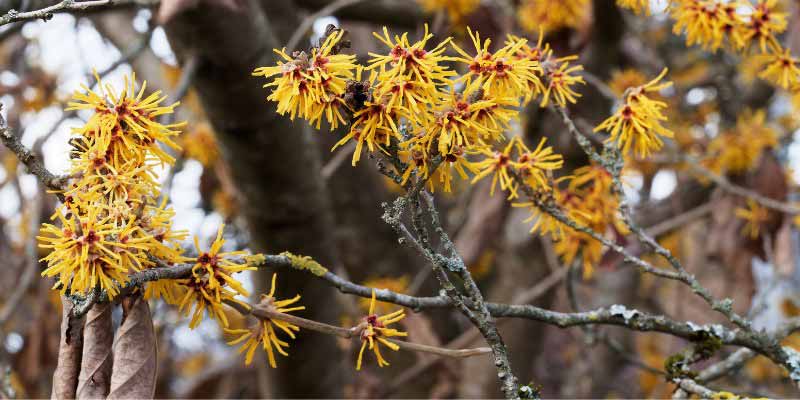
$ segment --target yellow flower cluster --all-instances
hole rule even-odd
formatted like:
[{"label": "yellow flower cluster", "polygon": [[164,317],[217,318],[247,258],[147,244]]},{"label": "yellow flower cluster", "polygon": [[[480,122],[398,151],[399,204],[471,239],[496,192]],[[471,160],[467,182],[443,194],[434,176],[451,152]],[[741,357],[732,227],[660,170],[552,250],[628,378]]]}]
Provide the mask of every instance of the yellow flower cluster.
[{"label": "yellow flower cluster", "polygon": [[515,136],[502,151],[496,151],[482,150],[486,158],[474,165],[481,171],[472,179],[473,183],[491,174],[493,175],[490,193],[493,194],[499,181],[501,189],[509,192],[509,199],[518,198],[518,185],[511,174],[516,173],[525,184],[533,189],[546,191],[550,189],[550,182],[545,172],[561,168],[563,164],[563,156],[554,153],[552,147],[544,147],[546,139],[542,138],[538,146],[532,152],[519,138]]},{"label": "yellow flower cluster", "polygon": [[[567,183],[564,189],[553,190],[553,203],[560,208],[569,219],[582,226],[588,227],[601,234],[611,232],[617,235],[624,235],[629,232],[619,216],[619,200],[612,190],[613,184],[612,177],[606,169],[597,165],[589,165],[575,170],[573,175],[561,179]],[[524,207],[532,209],[532,216],[526,221],[535,221],[531,231],[550,236],[554,241],[554,250],[566,265],[571,265],[577,257],[581,257],[584,275],[585,278],[590,278],[603,253],[603,245],[588,234],[578,231],[560,222],[542,211],[531,202],[512,204],[516,207]]]},{"label": "yellow flower cluster", "polygon": [[[785,31],[787,26],[787,13],[781,11],[777,0],[758,0],[754,3],[740,0],[675,0],[668,3],[671,17],[676,21],[672,28],[675,34],[685,34],[687,46],[700,45],[706,50],[715,51],[722,48],[747,56],[755,49],[760,53],[751,57],[750,61],[760,66],[758,76],[785,90],[797,90],[800,86],[800,70],[797,65],[798,59],[792,56],[789,49],[784,49],[778,41],[777,36]],[[646,6],[636,5],[637,0],[618,0],[618,4],[639,11],[646,10]]]},{"label": "yellow flower cluster", "polygon": [[653,151],[659,150],[663,145],[662,137],[670,138],[674,136],[673,132],[666,128],[661,124],[668,119],[662,112],[668,105],[664,102],[647,97],[649,93],[655,93],[671,85],[671,82],[660,82],[667,73],[666,67],[658,77],[643,85],[627,89],[623,95],[623,102],[614,114],[596,127],[594,131],[607,131],[611,134],[607,141],[616,143],[620,147],[624,154],[629,154],[632,147],[634,153],[640,157],[646,157]]},{"label": "yellow flower cluster", "polygon": [[173,230],[171,220],[173,212],[166,208],[165,202],[158,203],[159,187],[155,174],[155,167],[174,161],[160,146],[178,147],[172,140],[183,124],[162,125],[158,120],[159,116],[171,113],[177,104],[166,106],[160,104],[167,98],[158,92],[145,96],[145,83],[137,91],[134,77],[126,78],[124,87],[120,94],[98,80],[102,95],[83,86],[84,92],[75,92],[67,110],[89,110],[94,113],[83,126],[73,130],[71,178],[64,192],[64,204],[54,213],[61,226],[44,224],[39,237],[40,247],[51,250],[44,260],[49,266],[41,275],[58,279],[62,292],[85,293],[96,288],[105,289],[111,298],[118,293],[119,285],[127,282],[130,271],[140,271],[154,265],[149,256],[154,256],[171,263],[184,261],[178,242],[186,236],[186,232]]},{"label": "yellow flower cluster", "polygon": [[[345,90],[328,93],[337,99],[330,114],[336,116],[349,112],[352,121],[348,131],[333,148],[354,142],[353,166],[359,161],[364,146],[371,152],[387,152],[394,145],[404,165],[400,173],[404,185],[413,176],[428,180],[431,190],[438,186],[450,192],[454,173],[465,179],[471,172],[484,176],[494,171],[498,154],[493,147],[505,140],[504,134],[518,116],[520,107],[541,96],[541,105],[574,103],[580,95],[574,89],[575,85],[584,83],[583,78],[576,75],[583,67],[570,64],[576,57],[555,58],[547,44],[542,44],[542,34],[534,47],[524,38],[509,36],[500,48],[490,50],[491,40],[481,38],[477,32],[467,29],[472,48],[465,50],[448,38],[429,49],[428,43],[434,38],[426,29],[420,41],[411,41],[407,34],[391,36],[386,28],[373,35],[387,47],[388,54],[370,53],[371,58],[365,67],[342,61],[341,73],[329,70],[330,79],[341,79],[355,69],[354,79],[333,86]],[[307,73],[308,55],[297,53],[278,66],[258,68],[255,73],[269,77],[281,73],[266,85],[274,88],[268,99],[278,102],[278,110],[319,123],[308,115],[318,115],[313,111],[302,111],[297,95],[301,90],[288,87],[310,87],[311,75]],[[525,178],[537,185],[545,184],[544,171],[560,168],[560,157],[549,147],[530,152],[520,140],[510,147],[529,153],[528,158],[516,163],[515,167],[524,164]],[[334,31],[319,49],[312,49],[312,54],[324,54],[328,57],[353,57],[329,54],[342,38],[342,31]],[[330,104],[319,94],[316,102],[304,102],[302,109],[317,110]],[[509,175],[501,168],[501,187],[506,190],[511,185]],[[447,64],[454,63],[465,72],[460,75]],[[450,48],[456,55],[445,55]],[[338,124],[329,119],[332,128]]]},{"label": "yellow flower cluster", "polygon": [[181,280],[161,280],[147,283],[144,289],[145,298],[161,298],[188,313],[192,303],[196,306],[189,326],[195,328],[208,308],[210,316],[228,325],[221,304],[226,301],[239,302],[232,297],[238,294],[247,296],[247,292],[232,275],[251,268],[230,258],[243,256],[242,252],[223,253],[222,226],[209,251],[203,252],[197,244],[198,258],[185,257],[180,243],[188,234],[184,231],[174,230],[172,226],[174,211],[167,208],[167,199],[161,195],[155,168],[174,163],[173,159],[161,146],[179,149],[172,139],[177,136],[184,123],[164,125],[158,121],[160,116],[172,113],[177,103],[167,106],[161,105],[166,98],[159,91],[145,96],[146,82],[137,90],[135,77],[126,77],[123,91],[117,92],[98,78],[99,93],[84,87],[82,92],[76,90],[67,110],[87,110],[93,113],[84,125],[73,130],[70,177],[63,192],[64,204],[57,209],[53,218],[60,222],[60,227],[43,223],[38,245],[51,251],[42,259],[49,265],[41,275],[56,278],[62,292],[83,293],[98,289],[105,290],[110,299],[117,295],[132,273],[155,267],[158,260],[168,265],[193,261],[192,276]]},{"label": "yellow flower cluster", "polygon": [[712,139],[706,150],[707,158],[703,160],[703,164],[712,171],[718,174],[723,174],[727,173],[736,174],[744,173],[756,167],[764,150],[778,145],[778,133],[765,122],[766,114],[762,109],[752,113],[748,110],[738,117],[736,127],[724,132]]}]

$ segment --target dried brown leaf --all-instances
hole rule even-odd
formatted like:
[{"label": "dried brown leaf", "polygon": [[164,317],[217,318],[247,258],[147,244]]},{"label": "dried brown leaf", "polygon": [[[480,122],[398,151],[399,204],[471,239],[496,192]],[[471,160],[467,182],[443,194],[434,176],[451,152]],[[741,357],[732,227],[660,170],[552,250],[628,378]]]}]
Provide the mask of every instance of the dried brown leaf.
[{"label": "dried brown leaf", "polygon": [[76,394],[81,363],[83,343],[83,319],[75,320],[71,320],[69,315],[73,305],[69,300],[62,296],[62,323],[61,321],[59,348],[57,365],[53,377],[52,392],[51,399],[74,399]]},{"label": "dried brown leaf", "polygon": [[149,306],[139,295],[127,297],[122,304],[124,312],[123,322],[118,330],[114,351],[114,367],[111,378],[111,387],[108,399],[150,399],[154,396],[156,384],[157,358],[156,339]]},{"label": "dried brown leaf", "polygon": [[78,399],[92,399],[105,398],[109,390],[112,365],[112,350],[113,338],[112,315],[112,305],[108,303],[94,305],[87,314],[84,330],[84,342],[81,366],[76,395]]}]

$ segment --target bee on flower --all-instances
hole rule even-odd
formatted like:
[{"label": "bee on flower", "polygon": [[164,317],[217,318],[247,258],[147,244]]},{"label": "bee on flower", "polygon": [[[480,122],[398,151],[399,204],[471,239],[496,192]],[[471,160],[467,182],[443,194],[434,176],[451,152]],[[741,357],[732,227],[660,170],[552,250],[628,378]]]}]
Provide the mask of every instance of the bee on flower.
[{"label": "bee on flower", "polygon": [[[244,342],[239,349],[239,353],[245,353],[245,364],[250,365],[256,351],[260,345],[267,354],[269,365],[273,368],[277,368],[275,352],[288,357],[286,350],[289,344],[278,337],[278,330],[283,332],[292,339],[296,338],[295,333],[299,331],[299,327],[291,323],[273,318],[260,318],[257,324],[249,329],[223,329],[227,333],[233,335],[239,335],[239,337],[228,342],[229,345],[235,345]],[[305,306],[293,305],[301,299],[300,295],[284,300],[278,300],[274,297],[276,289],[275,285],[277,274],[273,274],[270,292],[262,297],[258,306],[266,308],[273,312],[282,313],[305,310]]]},{"label": "bee on flower", "polygon": [[391,341],[387,338],[394,337],[402,337],[407,336],[407,332],[402,332],[388,326],[397,322],[405,318],[404,310],[402,309],[380,316],[375,313],[376,302],[375,293],[373,289],[368,315],[363,318],[360,324],[355,328],[359,330],[359,337],[362,343],[358,356],[356,366],[356,370],[361,370],[364,350],[368,348],[374,352],[379,367],[388,366],[389,364],[382,356],[380,350],[381,344],[394,351],[399,350],[399,346]]},{"label": "bee on flower", "polygon": [[594,131],[607,131],[611,134],[607,141],[616,143],[625,154],[630,153],[631,149],[638,157],[647,157],[651,152],[659,150],[663,145],[662,137],[672,138],[674,133],[661,124],[668,119],[662,112],[667,106],[665,102],[651,99],[647,94],[657,92],[670,86],[672,82],[660,82],[667,73],[666,67],[657,77],[644,85],[628,89],[624,95],[622,104],[613,115],[597,126]]}]

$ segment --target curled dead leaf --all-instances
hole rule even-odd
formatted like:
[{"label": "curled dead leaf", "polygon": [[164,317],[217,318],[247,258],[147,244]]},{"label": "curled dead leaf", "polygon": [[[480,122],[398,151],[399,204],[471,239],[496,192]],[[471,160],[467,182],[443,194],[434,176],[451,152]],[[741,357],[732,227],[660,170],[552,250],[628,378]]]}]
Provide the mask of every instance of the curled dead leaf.
[{"label": "curled dead leaf", "polygon": [[133,295],[124,299],[122,303],[124,315],[122,324],[118,330],[114,351],[114,368],[112,373],[109,399],[150,399],[154,396],[156,384],[157,358],[156,338],[150,311],[148,304],[140,295]]},{"label": "curled dead leaf", "polygon": [[83,343],[83,319],[72,320],[69,315],[73,305],[69,300],[62,296],[62,320],[60,330],[59,350],[57,364],[53,377],[52,392],[51,399],[74,399],[76,394],[81,363]]},{"label": "curled dead leaf", "polygon": [[84,343],[82,355],[81,366],[76,394],[78,399],[92,399],[105,398],[109,390],[112,365],[112,350],[113,338],[112,315],[112,305],[108,303],[94,305],[87,314],[84,329]]}]

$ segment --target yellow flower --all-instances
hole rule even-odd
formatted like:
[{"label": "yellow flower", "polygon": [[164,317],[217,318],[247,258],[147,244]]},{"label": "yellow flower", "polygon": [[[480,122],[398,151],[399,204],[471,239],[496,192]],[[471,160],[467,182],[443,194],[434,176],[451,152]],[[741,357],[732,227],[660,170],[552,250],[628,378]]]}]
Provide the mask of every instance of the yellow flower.
[{"label": "yellow flower", "polygon": [[193,329],[198,325],[206,309],[210,317],[219,321],[224,329],[229,325],[222,304],[226,302],[233,302],[249,309],[247,304],[235,298],[237,295],[250,296],[238,280],[232,277],[232,274],[247,270],[253,270],[257,268],[235,262],[226,257],[243,256],[245,252],[220,252],[225,241],[222,237],[223,226],[220,226],[216,238],[208,252],[204,252],[200,248],[196,237],[195,244],[199,255],[196,259],[189,278],[177,280],[186,290],[178,303],[181,313],[189,314],[192,304],[195,304],[189,327]]},{"label": "yellow flower", "polygon": [[[272,368],[277,368],[274,351],[284,356],[289,356],[285,349],[289,346],[288,342],[278,339],[276,327],[285,333],[292,339],[296,339],[295,332],[299,331],[299,327],[291,323],[275,319],[259,319],[258,324],[250,329],[224,329],[225,333],[241,336],[227,343],[233,345],[244,342],[239,350],[239,354],[246,352],[245,365],[251,364],[255,351],[260,345],[267,354],[269,363]],[[277,274],[273,274],[271,290],[268,295],[262,295],[261,305],[264,305],[276,312],[283,313],[305,310],[304,306],[287,307],[300,300],[300,295],[296,295],[293,299],[279,300],[274,299],[276,278]]]},{"label": "yellow flower", "polygon": [[446,50],[446,45],[450,42],[450,38],[446,39],[430,50],[425,49],[426,43],[434,36],[429,31],[426,23],[422,39],[412,44],[408,39],[409,34],[405,33],[401,36],[390,37],[387,27],[383,27],[383,36],[373,32],[373,36],[386,45],[390,50],[388,55],[368,53],[372,57],[369,61],[369,69],[373,70],[384,67],[385,71],[381,76],[393,78],[403,77],[412,81],[430,84],[442,84],[449,80],[449,77],[454,76],[455,72],[439,64],[450,59],[442,55]]},{"label": "yellow flower", "polygon": [[575,28],[581,25],[585,20],[590,8],[590,4],[588,0],[523,0],[517,10],[517,14],[520,25],[525,29],[531,32],[538,32],[540,29],[547,33],[558,30],[562,28]]},{"label": "yellow flower", "polygon": [[545,85],[543,93],[543,97],[540,106],[545,108],[549,102],[551,95],[555,104],[564,107],[568,102],[574,104],[581,95],[573,90],[572,86],[579,83],[585,84],[583,77],[571,75],[574,73],[583,70],[583,66],[579,65],[570,66],[569,62],[577,59],[577,56],[568,56],[543,63],[545,81]]},{"label": "yellow flower", "polygon": [[616,3],[619,7],[629,9],[637,14],[643,14],[650,15],[650,0],[616,0]]},{"label": "yellow flower", "polygon": [[126,76],[123,90],[117,94],[112,86],[101,83],[99,76],[95,75],[102,92],[102,96],[83,85],[84,93],[76,91],[66,110],[91,110],[95,112],[83,128],[74,130],[92,144],[95,141],[105,142],[106,159],[112,167],[118,168],[132,159],[142,158],[144,153],[154,154],[160,162],[170,164],[174,162],[173,158],[161,148],[159,143],[179,151],[179,146],[171,139],[181,133],[176,129],[185,126],[185,122],[167,125],[158,122],[159,116],[173,113],[178,102],[165,106],[159,105],[168,98],[157,91],[144,98],[147,82],[143,82],[137,93],[135,75]]},{"label": "yellow flower", "polygon": [[624,96],[623,103],[614,114],[596,127],[594,131],[608,131],[610,135],[608,141],[616,143],[624,153],[629,153],[632,145],[635,154],[640,157],[647,157],[652,151],[659,150],[663,145],[661,137],[673,138],[673,133],[661,124],[668,118],[661,111],[666,108],[666,103],[648,98],[647,93],[656,92],[671,85],[671,82],[658,83],[667,73],[666,67],[658,77],[644,85],[628,90]]},{"label": "yellow flower", "polygon": [[217,320],[223,328],[228,327],[228,322],[223,305],[224,302],[233,302],[244,308],[249,309],[249,305],[235,298],[237,293],[224,287],[211,289],[206,276],[198,277],[193,275],[189,278],[176,280],[176,283],[182,286],[183,293],[178,304],[180,312],[184,315],[192,314],[189,326],[192,330],[199,324],[207,308],[208,310],[208,316],[212,319]]},{"label": "yellow flower", "polygon": [[719,174],[728,173],[743,173],[756,167],[761,155],[765,149],[778,145],[778,133],[765,122],[766,115],[763,109],[753,112],[746,110],[738,117],[735,129],[724,132],[713,139],[706,150],[707,156],[704,163],[709,169]]},{"label": "yellow flower", "polygon": [[407,332],[401,332],[388,326],[401,320],[405,317],[404,310],[401,309],[391,313],[380,316],[375,313],[375,291],[373,290],[368,314],[357,327],[360,331],[359,335],[362,343],[357,360],[356,367],[356,371],[361,369],[364,351],[367,347],[374,352],[379,367],[388,366],[389,364],[382,356],[380,352],[380,344],[384,345],[390,349],[396,351],[400,348],[398,345],[389,341],[386,338],[398,336],[407,336]]},{"label": "yellow flower", "polygon": [[232,277],[232,274],[248,270],[254,270],[257,268],[232,261],[229,257],[241,257],[247,254],[243,251],[225,252],[220,252],[225,242],[222,236],[224,224],[219,227],[216,238],[207,252],[203,252],[200,248],[197,237],[195,237],[195,244],[198,254],[199,254],[192,269],[192,275],[196,278],[201,278],[205,276],[207,280],[206,290],[215,297],[215,302],[221,302],[221,292],[224,286],[228,286],[240,295],[247,297],[249,294],[239,281]]},{"label": "yellow flower", "polygon": [[742,229],[742,233],[752,239],[757,239],[761,229],[768,220],[769,218],[768,210],[753,200],[748,198],[747,201],[747,208],[737,208],[735,211],[735,215],[739,218],[744,220],[745,224]]},{"label": "yellow flower", "polygon": [[786,90],[797,86],[800,82],[797,77],[800,77],[800,68],[797,67],[798,59],[792,56],[789,49],[780,49],[779,51],[771,52],[763,56],[765,67],[758,76]]},{"label": "yellow flower", "polygon": [[401,137],[397,121],[401,115],[406,115],[406,111],[399,106],[389,107],[385,104],[380,102],[366,101],[363,108],[355,113],[348,134],[346,135],[334,145],[333,150],[345,144],[351,140],[356,140],[356,147],[352,159],[352,165],[355,166],[360,159],[361,153],[365,142],[370,153],[389,145],[392,137],[399,138]]},{"label": "yellow flower", "polygon": [[786,13],[774,11],[778,0],[759,0],[753,9],[743,34],[743,38],[745,42],[757,40],[760,48],[762,52],[766,52],[768,47],[772,49],[779,49],[780,46],[777,40],[776,35],[781,33],[787,28]]},{"label": "yellow flower", "polygon": [[[458,94],[454,88],[436,104],[433,110],[434,120],[425,129],[426,134],[417,140],[422,140],[427,151],[447,155],[453,153],[454,149],[460,146],[467,147],[482,144],[482,140],[495,141],[500,139],[503,131],[508,125],[509,121],[517,112],[509,108],[509,103],[514,101],[506,98],[499,99],[500,103],[485,95],[483,89],[477,87],[477,83],[473,83],[462,92]],[[434,144],[438,144],[436,148],[432,148]]]},{"label": "yellow flower", "polygon": [[216,137],[212,128],[207,122],[203,122],[194,126],[192,130],[186,133],[181,139],[186,156],[198,161],[205,167],[209,167],[213,165],[219,157],[219,152]]},{"label": "yellow flower", "polygon": [[741,22],[736,13],[738,3],[734,2],[728,3],[723,3],[716,0],[681,0],[672,5],[672,18],[676,20],[673,29],[673,33],[678,34],[685,32],[686,36],[686,42],[688,46],[699,44],[705,49],[716,51],[722,45],[727,33],[734,30]]},{"label": "yellow flower", "polygon": [[553,148],[549,146],[544,148],[546,138],[543,137],[536,148],[532,152],[519,137],[515,137],[511,141],[516,144],[519,155],[516,161],[510,162],[528,186],[535,190],[548,190],[550,187],[545,172],[560,169],[563,165],[563,157],[559,154],[555,154]]},{"label": "yellow flower", "polygon": [[647,79],[645,75],[637,70],[630,68],[622,70],[616,70],[612,72],[611,79],[608,83],[609,88],[617,95],[621,97],[628,88],[641,86],[647,83]]},{"label": "yellow flower", "polygon": [[427,13],[431,13],[441,11],[445,11],[454,25],[459,25],[464,18],[476,10],[480,3],[480,0],[417,0],[417,1]]},{"label": "yellow flower", "polygon": [[[456,81],[465,81],[467,85],[475,81],[480,82],[482,89],[494,96],[519,98],[524,97],[528,99],[542,90],[542,85],[538,74],[542,71],[538,62],[527,58],[520,58],[516,56],[527,43],[527,40],[510,36],[503,47],[494,52],[488,51],[492,40],[488,39],[482,42],[479,33],[468,28],[468,32],[476,53],[473,57],[455,44],[451,45],[461,55],[452,60],[468,65],[468,71]],[[532,86],[535,90],[531,91]]]},{"label": "yellow flower", "polygon": [[517,184],[512,177],[509,170],[512,166],[511,153],[515,143],[514,141],[510,141],[502,151],[495,151],[485,147],[478,150],[478,153],[485,156],[484,160],[479,161],[474,164],[476,168],[480,169],[480,172],[473,177],[472,184],[493,173],[490,195],[493,195],[499,180],[501,190],[508,190],[509,194],[508,198],[511,199],[518,197],[517,190]]}]

